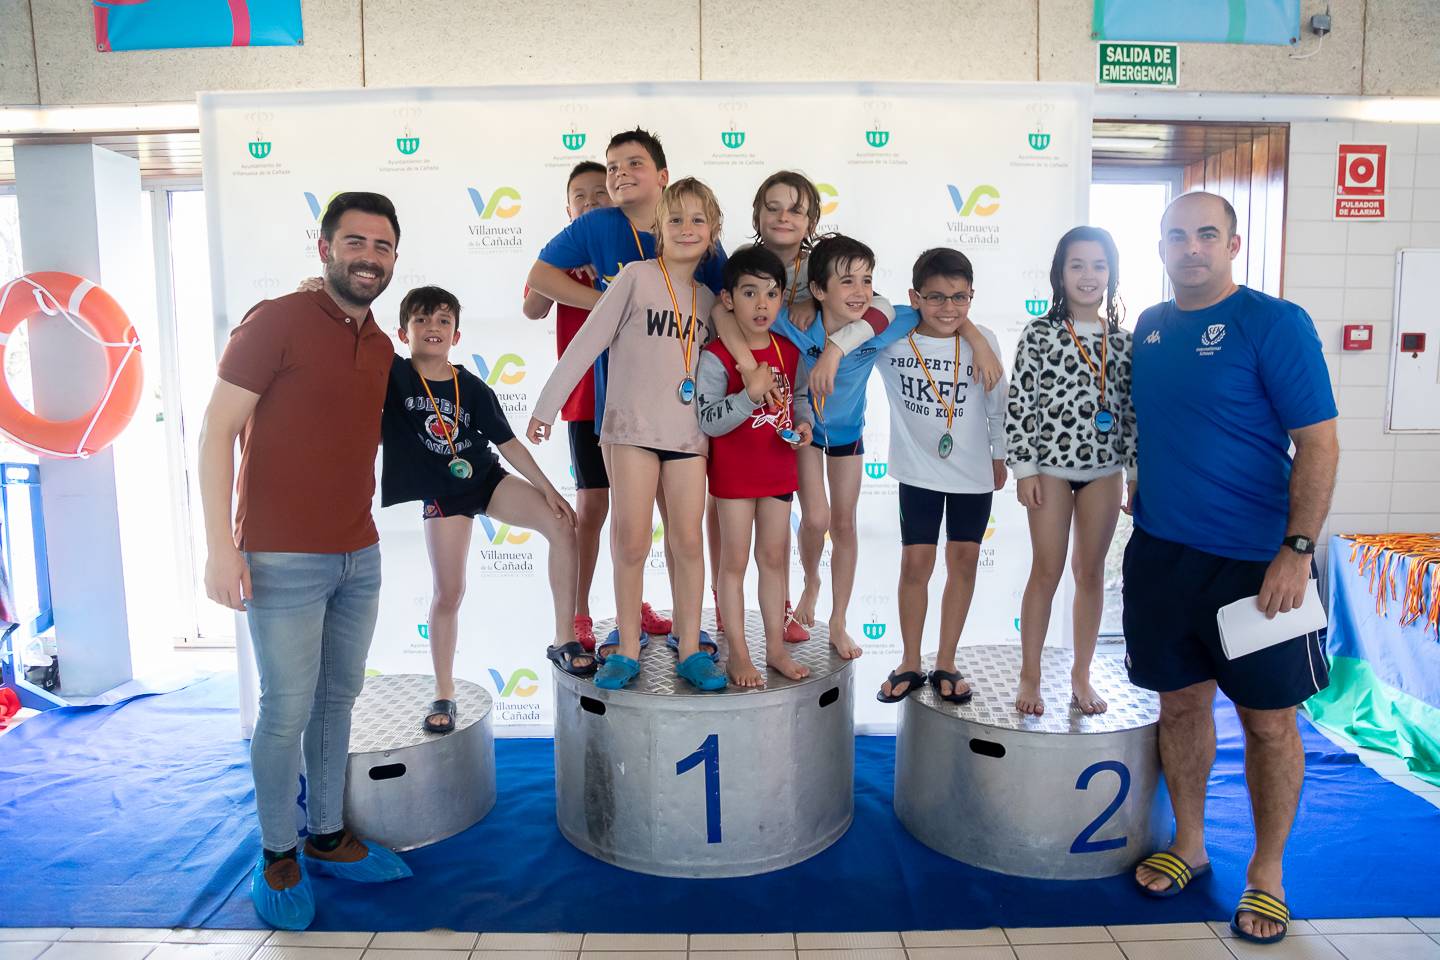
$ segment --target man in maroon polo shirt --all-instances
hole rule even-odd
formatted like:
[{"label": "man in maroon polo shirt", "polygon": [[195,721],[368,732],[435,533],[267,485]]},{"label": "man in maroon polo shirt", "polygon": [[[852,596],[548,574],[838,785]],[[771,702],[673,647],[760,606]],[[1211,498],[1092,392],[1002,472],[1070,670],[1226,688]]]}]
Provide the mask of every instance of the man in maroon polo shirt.
[{"label": "man in maroon polo shirt", "polygon": [[[206,590],[212,600],[247,613],[262,690],[250,754],[264,851],[250,879],[252,899],[262,920],[281,928],[302,929],[312,922],[316,909],[308,872],[372,883],[411,875],[397,855],[345,831],[342,816],[352,706],[363,685],[365,663],[376,620],[380,579],[378,535],[371,513],[381,414],[393,349],[389,336],[377,326],[368,306],[391,281],[400,231],[393,204],[379,193],[338,193],[323,215],[318,251],[324,266],[324,290],[292,294],[257,304],[236,327],[219,363],[218,377],[203,425],[200,446],[201,489],[207,539]],[[307,778],[308,834],[301,867],[293,810],[302,744]],[[232,454],[237,437],[242,450],[237,485]],[[231,489],[238,489],[238,506],[231,526]]]}]

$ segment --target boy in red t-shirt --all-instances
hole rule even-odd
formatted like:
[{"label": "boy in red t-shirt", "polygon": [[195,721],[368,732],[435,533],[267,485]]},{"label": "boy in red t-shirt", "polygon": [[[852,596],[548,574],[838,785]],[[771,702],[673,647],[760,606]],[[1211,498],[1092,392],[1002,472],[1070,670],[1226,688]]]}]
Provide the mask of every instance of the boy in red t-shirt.
[{"label": "boy in red t-shirt", "polygon": [[[704,348],[697,368],[698,408],[702,430],[711,438],[707,477],[719,511],[720,531],[719,613],[731,627],[725,635],[728,647],[727,672],[732,683],[746,688],[763,685],[764,679],[751,660],[746,643],[743,588],[753,527],[759,580],[759,604],[765,633],[767,666],[792,679],[802,679],[810,672],[788,655],[784,641],[786,568],[791,504],[798,485],[796,449],[810,442],[809,404],[794,402],[807,395],[798,349],[788,339],[774,336],[769,330],[780,311],[786,282],[786,267],[774,253],[756,244],[734,252],[726,264],[721,300],[731,312],[758,365],[742,377],[730,352],[717,338]],[[766,404],[765,396],[773,387],[784,400],[778,407]]]},{"label": "boy in red t-shirt", "polygon": [[[567,423],[573,474],[577,489],[576,506],[577,517],[576,540],[578,563],[574,637],[586,650],[593,650],[596,642],[589,601],[603,527],[609,510],[609,477],[598,439],[594,372],[582,378],[561,408],[561,419]],[[613,206],[607,189],[605,165],[587,160],[574,166],[567,181],[567,214],[572,221],[592,209]],[[555,304],[556,318],[557,356],[561,356],[589,315],[589,310],[565,304]],[[528,319],[546,318],[554,301],[527,287],[522,311]],[[668,634],[672,628],[671,622],[656,615],[648,603],[642,603],[642,624],[647,633]],[[588,286],[595,280],[593,267],[588,271],[570,271],[571,278]]]}]

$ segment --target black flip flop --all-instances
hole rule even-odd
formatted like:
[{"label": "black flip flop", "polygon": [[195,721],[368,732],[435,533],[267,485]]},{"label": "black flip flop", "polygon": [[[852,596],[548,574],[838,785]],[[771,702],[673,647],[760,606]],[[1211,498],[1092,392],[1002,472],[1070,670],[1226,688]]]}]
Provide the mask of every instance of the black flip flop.
[{"label": "black flip flop", "polygon": [[[456,726],[457,708],[455,701],[448,699],[441,699],[433,702],[423,721],[423,727],[427,732],[439,734],[447,734],[453,732]],[[448,723],[436,723],[433,718],[437,715],[443,715],[448,717]]]},{"label": "black flip flop", "polygon": [[[957,704],[964,704],[970,702],[973,698],[974,693],[973,688],[968,688],[964,693],[958,694],[954,692],[964,678],[959,672],[932,670],[929,675],[929,681],[939,698],[947,702]],[[949,695],[941,693],[941,681],[950,682],[952,691]]]},{"label": "black flip flop", "polygon": [[908,683],[905,691],[898,695],[891,694],[888,698],[882,691],[877,691],[876,698],[880,703],[898,703],[921,687],[926,681],[926,675],[913,671],[907,671],[899,673],[892,671],[888,677],[892,692],[899,683]]},{"label": "black flip flop", "polygon": [[[574,640],[560,646],[551,646],[547,648],[546,656],[567,674],[578,677],[589,677],[595,674],[598,668],[598,663],[594,654]],[[573,662],[579,658],[590,660],[587,664],[577,667]]]}]

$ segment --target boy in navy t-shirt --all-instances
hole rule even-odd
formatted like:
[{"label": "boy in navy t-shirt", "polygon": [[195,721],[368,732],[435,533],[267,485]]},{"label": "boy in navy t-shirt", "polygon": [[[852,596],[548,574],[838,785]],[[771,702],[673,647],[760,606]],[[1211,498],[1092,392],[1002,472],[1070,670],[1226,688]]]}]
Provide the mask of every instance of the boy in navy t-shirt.
[{"label": "boy in navy t-shirt", "polygon": [[[473,518],[482,515],[538,532],[549,542],[549,584],[554,606],[554,638],[546,655],[568,672],[585,677],[596,672],[595,660],[572,637],[576,584],[575,514],[510,428],[496,395],[484,381],[449,361],[449,351],[459,340],[460,304],[452,293],[431,285],[410,290],[401,302],[399,338],[410,347],[410,358],[393,357],[382,416],[382,506],[416,500],[423,501],[424,532],[435,581],[427,630],[436,678],[436,698],[423,721],[426,731],[445,734],[455,729],[456,717],[453,666]],[[510,475],[501,466],[493,446],[524,479]]]}]

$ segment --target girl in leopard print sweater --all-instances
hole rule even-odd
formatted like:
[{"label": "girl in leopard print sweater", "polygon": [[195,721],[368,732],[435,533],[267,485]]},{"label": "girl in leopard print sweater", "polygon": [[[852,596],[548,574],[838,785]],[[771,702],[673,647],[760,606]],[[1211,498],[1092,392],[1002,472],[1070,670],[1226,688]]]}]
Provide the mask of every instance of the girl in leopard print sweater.
[{"label": "girl in leopard print sweater", "polygon": [[1019,343],[1008,395],[1006,426],[1008,464],[1017,478],[1017,497],[1027,509],[1032,543],[1032,568],[1022,601],[1021,630],[1023,657],[1016,709],[1037,716],[1046,708],[1040,693],[1041,656],[1054,594],[1062,577],[1073,526],[1075,551],[1074,652],[1071,705],[1088,714],[1103,712],[1108,705],[1090,684],[1089,672],[1103,609],[1104,564],[1122,506],[1122,470],[1129,472],[1133,497],[1136,430],[1130,398],[1132,349],[1130,333],[1119,326],[1118,252],[1109,232],[1093,227],[1074,227],[1057,244],[1051,268],[1052,308],[1026,326]]}]

